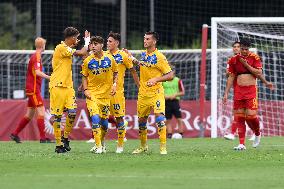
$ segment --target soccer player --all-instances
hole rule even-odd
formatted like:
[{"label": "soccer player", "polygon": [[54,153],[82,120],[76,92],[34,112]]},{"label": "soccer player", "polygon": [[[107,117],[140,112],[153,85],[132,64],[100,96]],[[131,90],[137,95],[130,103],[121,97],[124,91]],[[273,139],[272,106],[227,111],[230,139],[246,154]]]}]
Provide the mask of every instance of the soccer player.
[{"label": "soccer player", "polygon": [[[234,117],[231,127],[231,133],[224,135],[224,138],[230,140],[234,140],[235,138],[235,134],[237,130],[237,125],[235,121],[235,119]],[[240,53],[240,43],[239,41],[235,41],[232,46],[232,48],[234,56]],[[237,82],[236,78],[233,83],[233,90],[235,93],[236,80]],[[230,74],[229,73],[228,69],[227,68],[227,72],[226,74],[228,78]],[[227,61],[229,62],[232,57]],[[233,113],[234,115],[234,111],[233,109]],[[228,63],[227,65],[229,65]]]},{"label": "soccer player", "polygon": [[116,92],[118,72],[117,68],[117,64],[115,60],[111,54],[103,51],[104,40],[101,36],[96,36],[91,38],[91,42],[90,47],[93,53],[85,59],[82,68],[82,81],[84,93],[87,99],[86,98],[87,107],[89,111],[91,119],[92,125],[93,134],[95,141],[95,146],[89,151],[99,154],[106,152],[104,141],[105,136],[107,132],[108,126],[108,120],[110,105],[110,101],[111,95],[115,95]]},{"label": "soccer player", "polygon": [[[237,125],[234,117],[231,127],[231,133],[224,135],[224,138],[230,140],[234,140],[235,138],[235,134],[237,130]],[[274,90],[274,84],[272,83],[267,81],[263,75],[264,74],[260,74],[260,75],[255,76],[262,81],[269,89]],[[234,56],[240,54],[240,43],[239,41],[235,41],[232,46],[233,47],[232,51],[233,49]],[[237,83],[237,79],[234,79],[233,86],[233,90],[235,94],[235,88]],[[229,67],[229,63],[233,57],[231,57],[228,61],[228,65]],[[227,77],[229,77],[229,72],[227,69]],[[233,109],[233,113],[234,115],[234,111]],[[254,138],[254,137],[255,136],[251,137]]]},{"label": "soccer player", "polygon": [[124,85],[124,81],[125,73],[126,69],[129,69],[136,84],[139,89],[139,79],[136,71],[133,66],[132,59],[123,51],[119,49],[120,40],[121,38],[119,33],[110,32],[107,39],[107,44],[108,52],[113,56],[115,60],[118,65],[118,81],[117,90],[115,95],[111,97],[110,106],[110,114],[114,116],[115,118],[116,123],[118,132],[118,140],[116,153],[122,153],[123,151],[124,139],[125,138],[127,122],[125,121],[124,120],[125,112],[125,108]]},{"label": "soccer player", "polygon": [[[183,84],[181,79],[175,76],[174,76],[173,80],[169,81],[163,82],[163,86],[165,91],[165,112],[166,120],[167,134],[167,138],[172,138],[172,124],[171,126],[172,116],[174,115],[177,121],[179,135],[183,136],[183,130],[184,132],[181,116],[180,103],[179,105],[180,97],[185,94]],[[171,68],[175,75],[175,67],[171,64]]]},{"label": "soccer player", "polygon": [[[85,43],[84,47],[80,50],[73,49],[79,42],[78,38],[80,34],[76,28],[72,27],[67,27],[64,31],[64,41],[57,45],[54,52],[52,62],[53,74],[52,72],[49,85],[50,95],[50,105],[51,113],[54,117],[53,127],[56,144],[55,152],[60,153],[64,153],[71,150],[69,143],[68,137],[72,129],[73,125],[76,115],[76,110],[77,106],[75,100],[75,92],[73,88],[72,73],[72,61],[73,55],[78,56],[83,56],[87,54],[88,47],[90,40],[90,33],[87,31],[85,31],[85,38],[84,36]],[[64,108],[66,108],[68,113],[66,120],[66,124],[62,138],[61,135],[60,123]],[[62,142],[64,145],[63,147]]]},{"label": "soccer player", "polygon": [[165,113],[165,103],[164,90],[162,84],[163,81],[173,80],[174,74],[170,67],[166,58],[156,47],[159,37],[157,33],[149,31],[145,33],[144,38],[144,46],[146,49],[146,51],[141,53],[141,60],[139,61],[133,58],[133,63],[140,65],[140,83],[137,106],[138,111],[139,133],[141,144],[141,146],[133,151],[133,154],[137,154],[148,151],[147,138],[147,120],[150,113],[153,108],[155,116],[155,121],[158,128],[158,132],[160,140],[160,154],[167,154],[166,143],[166,136]]},{"label": "soccer player", "polygon": [[17,135],[21,132],[34,116],[36,112],[37,118],[37,123],[40,135],[40,143],[49,143],[52,141],[48,138],[46,138],[44,128],[45,130],[44,119],[45,109],[41,95],[41,88],[42,78],[48,79],[48,81],[51,77],[42,72],[42,64],[41,53],[45,50],[46,40],[38,36],[35,40],[36,53],[32,54],[29,61],[27,73],[26,78],[26,94],[28,98],[28,104],[27,111],[25,115],[21,120],[15,131],[9,137],[17,143],[21,143],[20,137]]},{"label": "soccer player", "polygon": [[253,142],[253,147],[257,147],[260,143],[260,133],[259,120],[257,116],[257,110],[258,106],[257,97],[257,93],[256,78],[262,74],[262,65],[259,56],[249,51],[250,43],[247,39],[243,39],[240,43],[241,50],[240,53],[231,58],[229,62],[228,61],[229,67],[228,69],[229,75],[226,86],[223,101],[225,104],[227,101],[229,90],[233,84],[233,83],[236,78],[236,84],[234,94],[234,117],[236,124],[238,128],[239,140],[240,144],[236,147],[233,148],[236,150],[245,150],[245,138],[246,128],[245,121],[252,130],[256,136]]}]

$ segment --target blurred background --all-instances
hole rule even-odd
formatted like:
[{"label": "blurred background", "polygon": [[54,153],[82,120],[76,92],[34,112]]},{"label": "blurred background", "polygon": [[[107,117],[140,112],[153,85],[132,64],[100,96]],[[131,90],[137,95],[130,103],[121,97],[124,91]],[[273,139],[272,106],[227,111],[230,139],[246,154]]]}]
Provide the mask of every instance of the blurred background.
[{"label": "blurred background", "polygon": [[[279,17],[284,16],[284,2],[280,0],[244,0],[228,1],[212,0],[101,0],[15,0],[0,0],[0,49],[32,49],[34,36],[41,35],[47,39],[47,49],[53,49],[62,39],[62,32],[66,26],[75,26],[82,32],[86,29],[97,35],[101,35],[105,38],[109,31],[121,32],[122,36],[122,46],[131,49],[141,49],[143,44],[142,38],[145,31],[152,30],[157,31],[160,35],[160,40],[159,45],[160,49],[178,49],[182,48],[191,49],[201,48],[201,30],[202,24],[210,24],[212,17]],[[209,39],[208,44],[211,44]]]}]

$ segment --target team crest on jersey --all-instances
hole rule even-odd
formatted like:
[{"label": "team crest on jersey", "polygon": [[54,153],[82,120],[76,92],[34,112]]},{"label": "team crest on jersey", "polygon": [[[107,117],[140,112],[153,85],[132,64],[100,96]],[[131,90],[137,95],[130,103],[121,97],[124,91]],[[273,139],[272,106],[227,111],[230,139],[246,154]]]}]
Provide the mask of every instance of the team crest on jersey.
[{"label": "team crest on jersey", "polygon": [[121,55],[119,54],[115,54],[117,55],[113,55],[114,58],[117,64],[121,64],[123,61],[123,59]]}]

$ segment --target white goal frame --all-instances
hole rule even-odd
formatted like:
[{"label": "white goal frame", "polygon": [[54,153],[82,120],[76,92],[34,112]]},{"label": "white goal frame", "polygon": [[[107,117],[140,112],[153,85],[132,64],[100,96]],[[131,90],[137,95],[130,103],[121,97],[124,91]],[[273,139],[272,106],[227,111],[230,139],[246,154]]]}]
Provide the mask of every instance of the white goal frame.
[{"label": "white goal frame", "polygon": [[217,81],[218,67],[217,62],[218,64],[217,50],[218,52],[217,45],[217,23],[254,23],[258,24],[273,23],[284,23],[284,17],[212,17],[211,20],[211,138],[217,138],[217,129],[218,131],[217,124],[218,124],[217,119],[217,102],[218,104],[217,93]]}]

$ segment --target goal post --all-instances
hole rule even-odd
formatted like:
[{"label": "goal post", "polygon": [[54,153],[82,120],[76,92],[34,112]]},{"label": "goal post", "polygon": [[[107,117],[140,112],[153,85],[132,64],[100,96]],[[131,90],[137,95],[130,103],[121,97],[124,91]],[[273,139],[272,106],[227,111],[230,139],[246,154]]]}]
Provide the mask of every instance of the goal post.
[{"label": "goal post", "polygon": [[[283,92],[280,91],[283,86],[283,71],[284,60],[282,60],[284,53],[284,17],[213,17],[211,20],[211,137],[215,138],[223,134],[219,132],[219,127],[222,127],[223,122],[221,117],[225,115],[231,118],[232,106],[230,103],[231,109],[222,105],[222,99],[224,92],[226,77],[225,78],[226,63],[228,59],[233,54],[224,54],[217,50],[221,48],[230,48],[233,42],[242,38],[248,38],[252,43],[252,47],[257,49],[257,53],[261,56],[263,65],[263,71],[268,81],[276,82],[277,87],[275,91],[267,91],[266,87],[258,82],[259,96],[259,111],[262,118],[261,120],[265,128],[264,131],[264,135],[271,136],[278,135],[282,136],[284,131],[283,124],[284,115],[283,104]],[[278,73],[273,75],[273,72],[277,72]]]}]

